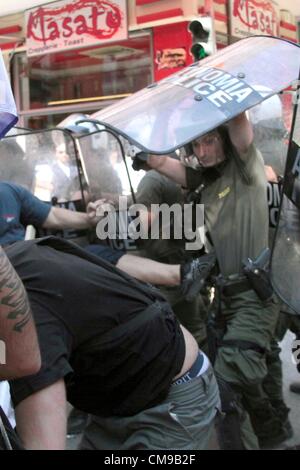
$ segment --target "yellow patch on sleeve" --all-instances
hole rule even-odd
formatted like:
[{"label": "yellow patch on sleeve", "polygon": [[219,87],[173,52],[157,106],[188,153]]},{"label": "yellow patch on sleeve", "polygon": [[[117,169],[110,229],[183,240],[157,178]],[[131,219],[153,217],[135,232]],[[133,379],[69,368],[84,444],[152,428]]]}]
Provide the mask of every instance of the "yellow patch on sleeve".
[{"label": "yellow patch on sleeve", "polygon": [[221,199],[225,197],[230,193],[231,189],[232,188],[228,187],[218,195],[219,199]]}]

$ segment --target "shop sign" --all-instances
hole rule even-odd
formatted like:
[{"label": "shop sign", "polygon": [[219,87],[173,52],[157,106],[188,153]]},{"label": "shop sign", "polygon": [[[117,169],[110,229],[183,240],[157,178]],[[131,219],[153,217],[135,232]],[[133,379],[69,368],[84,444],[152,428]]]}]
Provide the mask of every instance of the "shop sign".
[{"label": "shop sign", "polygon": [[155,81],[158,81],[170,75],[191,64],[193,60],[190,50],[192,44],[191,39],[191,35],[188,29],[188,22],[181,22],[179,23],[153,27],[153,39],[154,61],[154,71]]},{"label": "shop sign", "polygon": [[128,35],[126,0],[63,0],[28,10],[26,13],[26,38],[27,52],[28,56],[32,56],[65,50],[103,44],[127,39]]},{"label": "shop sign", "polygon": [[230,3],[231,29],[231,36],[242,38],[252,35],[266,35],[277,36],[279,31],[280,14],[280,10],[277,2],[273,0],[231,0]]}]

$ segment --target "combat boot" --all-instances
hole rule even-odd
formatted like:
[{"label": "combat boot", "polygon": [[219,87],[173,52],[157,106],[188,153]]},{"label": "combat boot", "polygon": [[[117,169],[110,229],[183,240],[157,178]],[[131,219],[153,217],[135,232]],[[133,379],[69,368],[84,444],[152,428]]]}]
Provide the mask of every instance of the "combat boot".
[{"label": "combat boot", "polygon": [[283,402],[280,402],[277,409],[266,403],[265,409],[255,410],[255,413],[251,413],[251,422],[254,430],[259,442],[260,448],[268,448],[277,446],[292,436],[293,432],[291,425],[288,419],[289,408],[287,408]]}]

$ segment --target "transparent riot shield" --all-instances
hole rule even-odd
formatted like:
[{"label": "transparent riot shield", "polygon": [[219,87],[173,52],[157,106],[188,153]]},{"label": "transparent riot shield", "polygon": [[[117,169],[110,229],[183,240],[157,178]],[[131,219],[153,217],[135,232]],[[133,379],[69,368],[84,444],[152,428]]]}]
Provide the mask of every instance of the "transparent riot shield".
[{"label": "transparent riot shield", "polygon": [[283,191],[276,234],[272,252],[271,273],[271,277],[274,288],[280,297],[296,314],[300,315],[300,291],[299,287],[300,275],[300,108],[298,104],[300,94],[298,87],[298,92],[294,97],[295,107],[284,178],[283,187]]},{"label": "transparent riot shield", "polygon": [[273,96],[249,110],[249,118],[252,124],[254,135],[254,141],[255,145],[260,151],[263,157],[265,165],[265,170],[268,181],[267,190],[267,195],[269,211],[270,243],[270,247],[272,245],[278,220],[279,210],[281,198],[283,177],[285,168],[293,113],[293,107],[291,101],[291,96],[288,91]]},{"label": "transparent riot shield", "polygon": [[110,204],[116,209],[114,215],[116,217],[115,226],[110,233],[107,233],[107,239],[102,241],[108,242],[112,248],[116,249],[137,250],[136,242],[131,238],[128,229],[131,219],[128,210],[130,205],[135,199],[134,195],[138,185],[144,174],[144,171],[134,171],[129,159],[125,159],[124,150],[124,142],[112,132],[108,130],[102,130],[93,133],[80,135],[75,137],[89,196],[91,200],[103,199],[106,203]]},{"label": "transparent riot shield", "polygon": [[278,38],[263,36],[257,36],[244,39],[193,65],[115,104],[92,115],[96,119],[108,127],[113,129],[146,152],[161,154],[169,153],[213,129],[244,111],[251,108],[290,85],[298,76],[300,60],[300,46]]},{"label": "transparent riot shield", "polygon": [[[288,141],[291,128],[291,120],[293,111],[293,107],[289,104],[286,111],[285,95],[275,95],[249,110],[249,117],[253,127],[254,133],[254,141],[256,146],[260,151],[264,159],[265,164],[273,168],[276,175],[283,177],[285,168],[288,145]],[[287,111],[289,111],[289,120],[286,115]]]},{"label": "transparent riot shield", "polygon": [[83,198],[81,185],[79,174],[79,169],[74,140],[70,134],[62,130],[48,130],[32,132],[20,129],[13,135],[9,135],[0,141],[1,152],[0,169],[1,179],[24,186],[32,192],[37,197],[46,202],[50,202],[54,200],[57,202],[63,202],[81,199]]},{"label": "transparent riot shield", "polygon": [[18,184],[32,191],[33,188],[34,174],[26,154],[26,145],[25,140],[21,137],[27,132],[26,130],[13,128],[8,134],[8,136],[0,140],[0,180]]},{"label": "transparent riot shield", "polygon": [[[0,177],[2,181],[6,181],[20,185],[24,187],[41,200],[62,207],[74,210],[85,210],[85,205],[82,179],[80,173],[79,160],[76,156],[76,148],[74,139],[69,133],[59,129],[38,131],[32,131],[21,129],[15,129],[11,134],[0,141]],[[71,230],[60,233],[66,238],[79,238],[79,232]]]},{"label": "transparent riot shield", "polygon": [[104,130],[81,136],[77,138],[79,154],[83,165],[83,169],[88,186],[89,192],[92,199],[106,198],[117,202],[119,196],[132,196],[135,191],[138,184],[144,173],[142,172],[136,172],[133,170],[129,160],[125,160],[122,142],[112,133]]}]

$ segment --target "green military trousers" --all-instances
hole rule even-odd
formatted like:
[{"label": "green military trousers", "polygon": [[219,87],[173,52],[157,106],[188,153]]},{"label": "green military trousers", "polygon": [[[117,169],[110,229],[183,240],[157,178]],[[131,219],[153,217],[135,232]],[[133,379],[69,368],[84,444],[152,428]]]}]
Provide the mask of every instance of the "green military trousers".
[{"label": "green military trousers", "polygon": [[[288,307],[284,306],[281,302],[280,314],[275,333],[275,337],[271,344],[271,351],[268,353],[267,358],[268,374],[263,383],[263,389],[269,398],[271,403],[280,415],[283,422],[287,420],[287,417],[289,410],[284,403],[282,381],[282,366],[280,356],[281,350],[278,343],[282,341],[287,331],[289,330],[295,334],[296,339],[300,339],[300,317],[294,314],[289,313]],[[298,366],[298,370],[300,373],[300,367]]]},{"label": "green military trousers", "polygon": [[[262,384],[268,372],[266,360],[266,352],[270,350],[270,346],[274,333],[279,313],[279,303],[275,297],[266,303],[262,302],[253,290],[249,290],[231,297],[222,298],[219,319],[220,327],[223,331],[223,338],[217,353],[215,364],[215,371],[228,383],[241,399],[243,405],[240,409],[241,436],[243,444],[246,449],[259,449],[259,444],[244,404],[250,401],[259,394],[261,400]],[[253,348],[245,348],[235,345],[235,341],[248,342],[258,346],[257,350]],[[262,398],[267,401],[267,395]],[[231,345],[225,344],[227,340]]]}]

